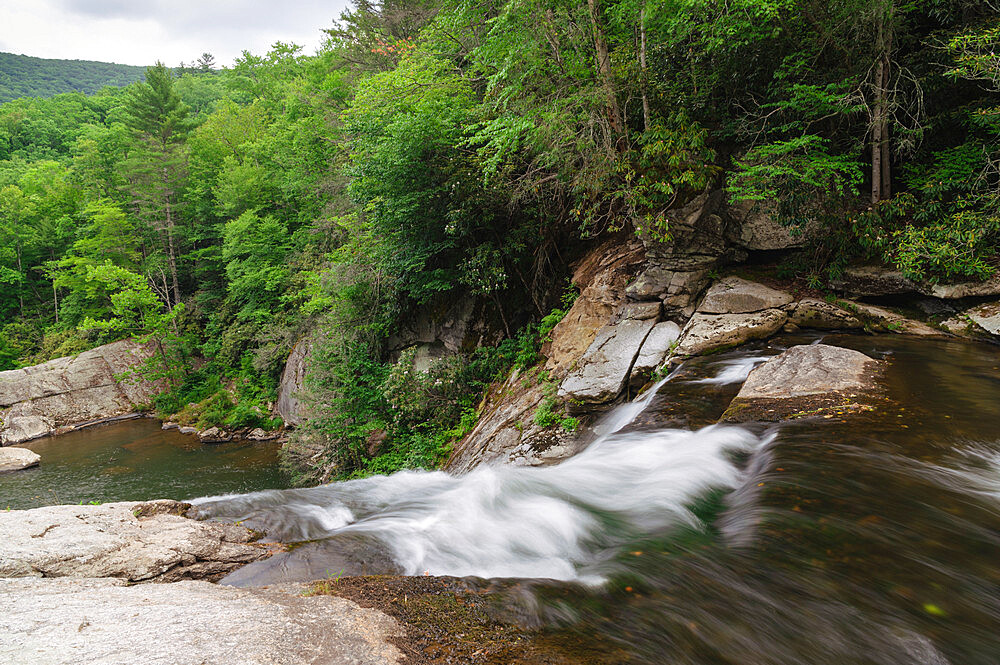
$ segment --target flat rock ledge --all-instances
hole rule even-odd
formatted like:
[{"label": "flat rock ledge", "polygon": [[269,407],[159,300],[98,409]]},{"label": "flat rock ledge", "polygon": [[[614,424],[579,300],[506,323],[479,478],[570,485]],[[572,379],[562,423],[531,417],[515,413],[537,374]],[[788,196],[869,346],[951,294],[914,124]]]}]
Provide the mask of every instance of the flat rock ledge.
[{"label": "flat rock ledge", "polygon": [[721,419],[725,422],[776,421],[812,416],[832,416],[870,410],[880,393],[879,379],[885,364],[857,351],[821,344],[794,346],[753,370]]},{"label": "flat rock ledge", "polygon": [[0,662],[16,665],[76,665],[84,662],[105,665],[347,665],[395,664],[402,661],[402,653],[389,641],[403,630],[395,620],[377,610],[365,609],[344,598],[309,595],[304,586],[244,590],[197,581],[131,586],[121,579],[21,579],[0,579]]},{"label": "flat rock ledge", "polygon": [[115,578],[130,582],[167,582],[189,579],[217,580],[244,564],[267,557],[270,550],[252,542],[260,535],[239,525],[194,521],[183,516],[190,506],[176,501],[162,500],[150,502],[130,502],[99,505],[53,506],[29,510],[0,512],[0,578],[36,577]]},{"label": "flat rock ledge", "polygon": [[0,447],[0,473],[22,470],[31,467],[38,465],[41,458],[38,454],[28,449],[16,447]]}]

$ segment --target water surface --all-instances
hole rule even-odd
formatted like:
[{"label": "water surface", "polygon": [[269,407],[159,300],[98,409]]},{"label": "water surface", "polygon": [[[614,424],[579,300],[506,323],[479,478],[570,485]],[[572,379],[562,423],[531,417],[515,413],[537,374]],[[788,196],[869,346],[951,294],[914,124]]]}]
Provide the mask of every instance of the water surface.
[{"label": "water surface", "polygon": [[25,509],[48,505],[169,498],[181,500],[208,494],[248,492],[269,488],[290,487],[289,479],[278,468],[277,455],[280,445],[270,442],[235,442],[213,445],[202,444],[196,436],[179,434],[176,430],[161,430],[159,421],[144,418],[107,424],[23,444],[42,456],[39,467],[13,473],[0,474],[0,509]]}]

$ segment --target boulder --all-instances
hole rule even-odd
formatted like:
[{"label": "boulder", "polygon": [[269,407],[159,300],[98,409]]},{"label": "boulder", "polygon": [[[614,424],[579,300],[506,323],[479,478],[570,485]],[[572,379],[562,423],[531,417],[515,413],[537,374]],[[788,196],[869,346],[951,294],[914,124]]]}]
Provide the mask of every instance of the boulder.
[{"label": "boulder", "polygon": [[569,403],[571,407],[577,409],[611,401],[618,397],[630,376],[632,366],[646,338],[656,323],[654,319],[639,320],[628,318],[618,323],[603,327],[578,363],[578,367],[568,374],[559,387],[558,396]]},{"label": "boulder", "polygon": [[679,325],[671,321],[667,321],[656,324],[647,336],[633,365],[631,373],[630,385],[636,388],[640,387],[651,375],[658,368],[663,364],[680,335],[681,330]]},{"label": "boulder", "polygon": [[723,417],[723,421],[738,422],[750,420],[780,420],[795,415],[812,415],[832,410],[841,413],[868,407],[864,398],[877,390],[876,379],[882,368],[881,363],[857,351],[821,344],[811,344],[792,347],[752,371]]},{"label": "boulder", "polygon": [[679,344],[675,350],[675,356],[690,356],[739,345],[751,340],[767,338],[779,331],[788,320],[788,314],[780,309],[767,309],[758,312],[731,314],[709,314],[697,313],[689,320],[682,333]]},{"label": "boulder", "polygon": [[865,323],[866,328],[876,331],[921,336],[944,336],[943,332],[919,321],[914,320],[888,309],[869,304],[850,301],[841,301],[847,309],[851,311]]},{"label": "boulder", "polygon": [[156,353],[153,343],[143,345],[131,340],[124,340],[83,352],[76,356],[60,358],[36,366],[0,372],[0,445],[10,445],[20,443],[52,433],[57,429],[104,421],[134,412],[167,386],[163,381],[150,381],[142,378],[133,371]]},{"label": "boulder", "polygon": [[49,418],[39,415],[27,415],[19,416],[8,413],[0,430],[0,446],[6,446],[26,442],[52,434],[56,428],[53,421]]},{"label": "boulder", "polygon": [[28,449],[15,447],[4,447],[0,449],[0,473],[20,470],[38,465],[40,460],[40,455]]},{"label": "boulder", "polygon": [[789,323],[799,327],[829,330],[859,329],[864,327],[863,323],[857,316],[833,303],[813,298],[804,298],[795,304],[789,315]]},{"label": "boulder", "polygon": [[234,438],[232,434],[214,426],[205,430],[198,432],[199,439],[204,443],[221,443],[230,441]]},{"label": "boulder", "polygon": [[719,281],[709,289],[698,308],[698,313],[709,314],[732,314],[758,312],[766,309],[780,308],[794,301],[793,296],[758,283],[749,281],[738,277],[728,277]]},{"label": "boulder", "polygon": [[348,600],[327,595],[310,595],[306,586],[294,585],[264,589],[240,589],[198,581],[131,586],[117,579],[0,579],[0,662],[57,665],[100,663],[104,665],[227,665],[332,665],[336,664],[383,665],[403,662],[402,654],[389,640],[403,631],[393,619],[376,610],[364,609]]},{"label": "boulder", "polygon": [[275,411],[282,419],[286,425],[295,426],[301,424],[305,416],[303,405],[299,397],[303,388],[305,376],[307,372],[309,354],[312,348],[312,341],[308,338],[303,338],[296,343],[286,362],[279,385],[277,401],[275,405]]},{"label": "boulder", "polygon": [[247,439],[253,441],[268,441],[276,439],[280,436],[278,432],[270,432],[258,427],[250,431],[246,436]]},{"label": "boulder", "polygon": [[146,503],[132,502],[99,505],[53,506],[29,510],[0,512],[0,577],[71,577],[82,578],[113,577],[131,582],[191,579],[217,579],[244,564],[267,556],[267,550],[252,543],[256,535],[242,526],[195,521],[182,516],[189,505],[171,501],[155,501]]}]

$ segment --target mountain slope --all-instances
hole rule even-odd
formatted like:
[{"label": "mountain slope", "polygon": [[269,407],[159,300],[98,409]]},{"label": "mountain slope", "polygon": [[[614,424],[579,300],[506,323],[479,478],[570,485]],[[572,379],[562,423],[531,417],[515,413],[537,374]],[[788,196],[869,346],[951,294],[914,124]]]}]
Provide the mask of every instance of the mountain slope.
[{"label": "mountain slope", "polygon": [[145,67],[91,61],[46,59],[0,52],[0,104],[20,97],[50,97],[57,94],[76,91],[91,94],[106,86],[124,86],[143,78]]}]

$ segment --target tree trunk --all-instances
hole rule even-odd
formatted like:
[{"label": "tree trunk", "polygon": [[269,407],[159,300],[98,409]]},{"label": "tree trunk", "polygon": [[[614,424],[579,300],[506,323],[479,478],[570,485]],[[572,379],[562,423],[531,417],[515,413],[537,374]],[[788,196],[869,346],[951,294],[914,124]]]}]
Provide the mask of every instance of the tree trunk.
[{"label": "tree trunk", "polygon": [[640,58],[641,80],[641,89],[643,109],[644,130],[648,131],[651,123],[650,116],[650,110],[647,87],[647,40],[645,20],[646,9],[643,7],[640,12]]},{"label": "tree trunk", "polygon": [[878,60],[875,73],[875,100],[872,121],[872,179],[871,200],[874,204],[891,197],[891,156],[889,148],[889,119],[890,113],[888,95],[890,79],[891,53],[893,39],[891,23],[892,1],[890,0],[885,10],[876,17]]},{"label": "tree trunk", "polygon": [[614,88],[609,50],[604,32],[601,25],[597,0],[588,0],[588,4],[594,33],[594,42],[599,74],[604,86],[607,97],[607,113],[612,133],[616,136],[620,136],[622,132],[622,125],[621,114]]},{"label": "tree trunk", "polygon": [[882,176],[883,138],[882,133],[885,128],[885,124],[883,115],[884,109],[881,83],[883,79],[883,71],[884,63],[881,58],[877,66],[876,79],[876,97],[872,125],[872,139],[871,202],[875,204],[882,200]]}]

